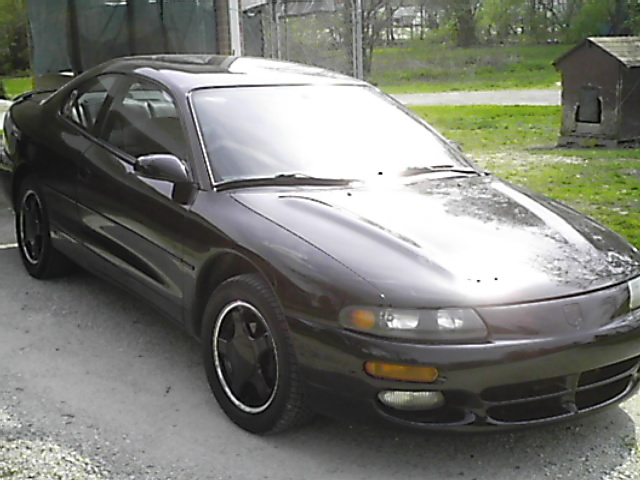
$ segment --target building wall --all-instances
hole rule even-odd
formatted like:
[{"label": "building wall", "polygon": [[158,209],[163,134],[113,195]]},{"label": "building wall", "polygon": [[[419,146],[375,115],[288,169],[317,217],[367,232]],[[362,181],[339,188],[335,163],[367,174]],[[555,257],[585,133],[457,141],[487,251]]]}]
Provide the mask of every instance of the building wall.
[{"label": "building wall", "polygon": [[626,69],[620,100],[619,131],[620,133],[619,137],[620,141],[630,141],[640,139],[640,101],[640,68],[633,68],[631,69]]}]

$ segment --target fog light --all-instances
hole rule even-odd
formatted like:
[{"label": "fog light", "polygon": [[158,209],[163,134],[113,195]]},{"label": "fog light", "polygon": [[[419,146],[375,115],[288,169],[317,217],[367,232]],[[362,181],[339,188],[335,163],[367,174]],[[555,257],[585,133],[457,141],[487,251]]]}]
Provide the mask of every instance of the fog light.
[{"label": "fog light", "polygon": [[444,405],[444,397],[441,392],[431,391],[381,391],[378,395],[379,400],[385,405],[398,410],[425,410],[438,408]]},{"label": "fog light", "polygon": [[405,365],[401,365],[370,361],[365,363],[364,367],[366,372],[370,375],[374,377],[386,379],[406,381],[412,382],[429,383],[434,382],[438,379],[439,375],[437,368],[433,367],[429,367]]}]

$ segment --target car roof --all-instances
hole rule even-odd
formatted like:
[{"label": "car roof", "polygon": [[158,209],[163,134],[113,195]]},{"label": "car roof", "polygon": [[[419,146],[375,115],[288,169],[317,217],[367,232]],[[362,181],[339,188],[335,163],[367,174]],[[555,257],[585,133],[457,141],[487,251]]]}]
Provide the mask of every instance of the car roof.
[{"label": "car roof", "polygon": [[322,68],[294,63],[262,58],[209,55],[151,55],[147,56],[126,57],[110,61],[97,68],[101,73],[114,72],[139,74],[167,84],[184,93],[198,89],[214,87],[235,86],[344,84],[365,85],[365,83],[354,78]]}]

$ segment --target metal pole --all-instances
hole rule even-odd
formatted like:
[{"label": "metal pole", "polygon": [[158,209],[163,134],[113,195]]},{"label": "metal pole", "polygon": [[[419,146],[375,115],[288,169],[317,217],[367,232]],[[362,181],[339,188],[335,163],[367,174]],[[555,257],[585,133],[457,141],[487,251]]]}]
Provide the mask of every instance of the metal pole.
[{"label": "metal pole", "polygon": [[350,1],[351,9],[351,22],[352,42],[351,46],[352,64],[352,70],[351,72],[352,76],[357,77],[357,25],[357,9],[356,5],[355,0]]},{"label": "metal pole", "polygon": [[214,0],[214,9],[216,32],[216,49],[218,54],[225,55],[230,55],[232,50],[231,41],[229,11],[230,9],[228,0]]},{"label": "metal pole", "polygon": [[137,54],[137,43],[136,36],[137,34],[135,26],[136,21],[135,8],[134,4],[135,0],[129,0],[126,5],[127,22],[128,30],[129,54],[133,55]]},{"label": "metal pole", "polygon": [[284,11],[283,16],[283,22],[281,28],[282,35],[283,39],[283,58],[286,60],[291,60],[289,48],[289,30],[288,7],[288,0],[284,0],[282,1]]},{"label": "metal pole", "polygon": [[364,79],[364,65],[363,34],[363,4],[362,0],[355,0],[356,19],[355,26],[355,48],[355,76],[359,79]]},{"label": "metal pole", "polygon": [[283,47],[283,43],[281,27],[281,17],[280,13],[282,2],[282,0],[276,0],[275,9],[275,16],[276,38],[276,59],[282,59]]},{"label": "metal pole", "polygon": [[229,14],[230,34],[231,54],[239,56],[242,55],[243,49],[241,31],[241,21],[240,4],[239,0],[229,0],[228,4]]},{"label": "metal pole", "polygon": [[277,21],[276,4],[276,0],[270,0],[269,5],[269,22],[270,48],[269,52],[270,54],[270,58],[278,58],[277,41],[278,34],[277,29]]},{"label": "metal pole", "polygon": [[162,35],[162,39],[163,49],[164,53],[169,53],[169,38],[168,33],[165,22],[164,9],[164,0],[158,0],[158,4],[161,29]]},{"label": "metal pole", "polygon": [[277,58],[277,45],[276,38],[277,40],[276,21],[276,17],[275,0],[270,0],[269,5],[269,58]]},{"label": "metal pole", "polygon": [[80,39],[78,21],[78,15],[76,1],[74,0],[68,0],[67,5],[67,14],[68,30],[69,34],[68,38],[69,44],[69,57],[73,73],[77,75],[83,71],[82,58],[80,47]]}]

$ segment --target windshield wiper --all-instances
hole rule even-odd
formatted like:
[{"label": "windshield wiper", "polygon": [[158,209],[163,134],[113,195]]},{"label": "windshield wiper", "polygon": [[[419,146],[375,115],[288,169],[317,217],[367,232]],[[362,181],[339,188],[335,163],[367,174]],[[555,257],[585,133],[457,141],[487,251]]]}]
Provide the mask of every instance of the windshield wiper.
[{"label": "windshield wiper", "polygon": [[404,170],[401,175],[406,177],[409,176],[438,172],[448,172],[461,174],[474,175],[481,175],[481,173],[476,170],[472,168],[465,168],[457,167],[453,165],[433,165],[435,166],[414,167],[410,167]]},{"label": "windshield wiper", "polygon": [[331,178],[317,177],[301,173],[283,173],[267,177],[255,177],[236,179],[224,181],[216,184],[216,189],[221,190],[236,188],[254,187],[267,186],[298,186],[302,185],[311,186],[337,186],[348,185],[354,181],[351,179]]}]

